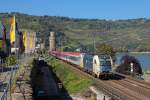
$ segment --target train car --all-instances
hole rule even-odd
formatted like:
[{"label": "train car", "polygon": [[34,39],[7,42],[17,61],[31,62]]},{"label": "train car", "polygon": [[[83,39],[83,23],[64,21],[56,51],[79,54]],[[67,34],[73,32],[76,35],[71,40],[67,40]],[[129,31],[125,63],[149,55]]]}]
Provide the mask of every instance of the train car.
[{"label": "train car", "polygon": [[66,59],[67,61],[77,65],[80,65],[80,61],[81,57],[80,58],[80,53],[76,53],[68,52],[66,56]]},{"label": "train car", "polygon": [[101,77],[99,78],[104,77],[111,77],[112,75],[112,58],[110,56],[106,55],[95,55],[93,58],[93,72],[96,77]]},{"label": "train car", "polygon": [[91,73],[93,72],[93,55],[87,54],[86,53],[83,57],[83,70],[88,72]]},{"label": "train car", "polygon": [[77,52],[64,52],[56,51],[52,51],[50,54],[62,60],[69,62],[73,64],[80,65],[80,57],[81,53]]}]

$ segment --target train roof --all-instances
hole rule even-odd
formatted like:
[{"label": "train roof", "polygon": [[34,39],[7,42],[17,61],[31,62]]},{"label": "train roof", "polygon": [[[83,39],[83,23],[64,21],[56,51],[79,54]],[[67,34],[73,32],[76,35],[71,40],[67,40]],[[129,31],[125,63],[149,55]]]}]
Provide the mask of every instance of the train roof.
[{"label": "train roof", "polygon": [[64,55],[69,56],[80,56],[82,54],[79,52],[62,52]]},{"label": "train roof", "polygon": [[60,54],[66,56],[80,56],[82,54],[79,52],[67,52],[55,51],[51,51],[56,54]]}]

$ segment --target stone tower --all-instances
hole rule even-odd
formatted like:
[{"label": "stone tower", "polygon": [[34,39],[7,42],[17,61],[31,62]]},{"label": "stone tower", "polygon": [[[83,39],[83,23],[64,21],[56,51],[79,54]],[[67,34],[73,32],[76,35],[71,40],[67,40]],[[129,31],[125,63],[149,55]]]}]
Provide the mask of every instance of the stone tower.
[{"label": "stone tower", "polygon": [[56,49],[56,45],[55,32],[50,32],[49,43],[49,50],[51,51],[55,51]]}]

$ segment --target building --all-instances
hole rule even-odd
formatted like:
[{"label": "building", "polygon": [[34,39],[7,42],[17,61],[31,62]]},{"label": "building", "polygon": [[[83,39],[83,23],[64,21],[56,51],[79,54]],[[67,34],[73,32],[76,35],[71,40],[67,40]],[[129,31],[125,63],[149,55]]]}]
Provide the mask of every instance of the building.
[{"label": "building", "polygon": [[6,29],[4,25],[3,26],[2,22],[0,22],[0,53],[1,51],[0,57],[3,56],[5,56],[9,54],[9,49],[10,45],[9,47],[9,41],[8,43],[9,39],[8,41],[6,34],[7,36],[6,31]]},{"label": "building", "polygon": [[23,32],[23,37],[24,51],[26,53],[33,53],[35,51],[36,45],[36,32],[25,32],[27,31]]},{"label": "building", "polygon": [[55,32],[50,32],[49,43],[49,50],[51,51],[56,50],[56,41]]}]

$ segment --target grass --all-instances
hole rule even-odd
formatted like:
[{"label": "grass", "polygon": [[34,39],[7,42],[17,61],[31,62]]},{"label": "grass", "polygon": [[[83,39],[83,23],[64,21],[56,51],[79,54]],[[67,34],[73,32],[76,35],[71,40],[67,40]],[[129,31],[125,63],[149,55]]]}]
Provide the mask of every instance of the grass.
[{"label": "grass", "polygon": [[80,75],[76,72],[70,69],[69,66],[71,65],[66,64],[61,61],[51,57],[49,60],[49,63],[52,65],[53,69],[56,73],[57,77],[59,77],[59,78],[63,83],[64,87],[66,88],[69,93],[76,93],[81,92],[87,89],[89,89],[87,88],[95,83],[90,79],[84,76]]}]

